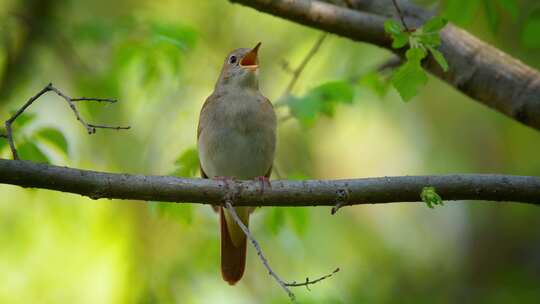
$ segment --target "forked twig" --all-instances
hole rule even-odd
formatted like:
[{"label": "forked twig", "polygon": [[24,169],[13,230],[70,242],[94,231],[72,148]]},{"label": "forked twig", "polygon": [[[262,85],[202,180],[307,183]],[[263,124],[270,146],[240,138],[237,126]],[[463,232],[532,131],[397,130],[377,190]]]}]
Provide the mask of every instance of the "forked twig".
[{"label": "forked twig", "polygon": [[296,298],[293,292],[288,288],[286,283],[273,271],[264,255],[260,246],[256,240],[251,234],[249,230],[240,219],[237,214],[229,199],[225,200],[225,206],[229,213],[232,217],[236,223],[242,230],[246,236],[250,241],[257,252],[258,256],[269,273],[277,282],[287,294],[293,303],[296,303]]},{"label": "forked twig", "polygon": [[126,129],[130,129],[130,126],[123,127],[121,126],[114,126],[98,125],[87,123],[81,116],[74,103],[80,101],[91,101],[115,103],[116,99],[102,98],[89,98],[85,97],[79,98],[72,98],[66,95],[50,83],[31,98],[14,114],[7,120],[5,122],[6,135],[13,157],[15,160],[19,159],[13,138],[12,123],[33,103],[40,97],[46,93],[52,91],[65,100],[77,119],[85,128],[89,134],[94,134],[98,128],[105,129],[113,129],[117,130]]},{"label": "forked twig", "polygon": [[332,272],[317,279],[313,280],[309,280],[309,276],[308,278],[307,276],[305,282],[301,283],[296,283],[296,281],[294,281],[291,283],[286,283],[285,285],[289,287],[298,287],[305,286],[309,291],[309,285],[312,285],[317,283],[321,281],[331,277],[335,274],[340,271],[340,268],[338,267]]},{"label": "forked twig", "polygon": [[291,283],[287,283],[278,276],[269,265],[268,261],[264,255],[260,246],[256,239],[252,235],[249,230],[240,219],[231,203],[231,199],[226,197],[225,202],[225,207],[236,223],[240,227],[255,249],[261,261],[270,274],[282,288],[287,294],[293,303],[296,303],[296,298],[293,292],[288,287],[297,287],[306,286],[309,290],[308,286],[319,282],[332,276],[341,269],[337,268],[331,273],[321,277],[315,280],[311,281],[307,277],[305,282],[301,283],[294,281]]},{"label": "forked twig", "polygon": [[300,64],[296,69],[292,70],[289,66],[287,62],[283,63],[284,69],[292,74],[292,77],[290,81],[279,100],[275,104],[276,108],[285,105],[286,97],[289,96],[293,89],[301,74],[309,62],[317,52],[326,38],[328,34],[324,32],[317,40],[310,50],[306,55]]}]

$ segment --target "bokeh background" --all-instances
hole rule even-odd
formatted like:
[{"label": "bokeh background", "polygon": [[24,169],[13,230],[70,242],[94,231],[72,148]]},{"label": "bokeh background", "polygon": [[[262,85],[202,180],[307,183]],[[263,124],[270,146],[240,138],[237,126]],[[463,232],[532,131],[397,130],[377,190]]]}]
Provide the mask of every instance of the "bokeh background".
[{"label": "bokeh background", "polygon": [[[212,90],[225,56],[233,48],[253,46],[261,40],[261,91],[273,101],[279,100],[291,77],[284,66],[296,67],[322,33],[222,0],[201,1],[197,0],[0,0],[0,120],[4,120],[24,102],[51,81],[70,96],[118,97],[118,104],[80,103],[81,113],[91,122],[133,126],[129,131],[100,130],[90,137],[75,119],[63,100],[52,94],[43,96],[15,126],[16,141],[24,158],[80,168],[126,173],[196,175],[196,130],[199,108]],[[422,203],[348,207],[331,216],[329,208],[259,208],[252,218],[251,226],[275,270],[288,281],[317,277],[340,267],[339,274],[312,287],[295,289],[301,303],[537,303],[540,296],[540,208],[526,205],[477,202],[449,202],[432,210]],[[250,247],[245,278],[233,288],[222,281],[219,271],[218,217],[207,206],[134,201],[94,200],[70,194],[0,185],[0,303],[287,303],[287,297],[267,273]],[[307,120],[290,116],[287,106],[276,109],[281,117],[276,165],[282,178],[344,178],[408,174],[485,173],[540,175],[540,133],[513,121],[463,95],[432,76],[415,100],[405,104],[385,80],[389,76],[373,73],[377,66],[392,57],[387,50],[330,35],[305,69],[292,93],[300,98],[321,84],[337,82],[354,96],[330,103],[330,110],[310,114]],[[540,65],[540,6],[536,0],[422,1],[425,6],[440,8],[444,15],[479,37],[538,69]],[[0,157],[10,158],[5,142],[0,140]]]}]

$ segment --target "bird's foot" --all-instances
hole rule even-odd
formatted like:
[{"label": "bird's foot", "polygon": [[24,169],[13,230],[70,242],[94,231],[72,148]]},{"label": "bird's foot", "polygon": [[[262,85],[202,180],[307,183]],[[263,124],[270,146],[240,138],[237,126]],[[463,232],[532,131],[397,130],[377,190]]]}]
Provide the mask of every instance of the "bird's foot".
[{"label": "bird's foot", "polygon": [[259,176],[255,178],[255,180],[260,182],[261,188],[261,194],[264,193],[265,187],[267,187],[270,189],[272,188],[271,183],[269,178],[265,176]]}]

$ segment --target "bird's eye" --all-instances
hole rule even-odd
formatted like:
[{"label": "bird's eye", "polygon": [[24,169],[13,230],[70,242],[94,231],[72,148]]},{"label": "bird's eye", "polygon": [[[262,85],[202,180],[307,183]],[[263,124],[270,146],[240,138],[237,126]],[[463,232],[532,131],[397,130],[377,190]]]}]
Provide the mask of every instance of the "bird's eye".
[{"label": "bird's eye", "polygon": [[231,64],[235,64],[237,61],[237,57],[233,55],[231,57],[230,55],[229,62]]}]

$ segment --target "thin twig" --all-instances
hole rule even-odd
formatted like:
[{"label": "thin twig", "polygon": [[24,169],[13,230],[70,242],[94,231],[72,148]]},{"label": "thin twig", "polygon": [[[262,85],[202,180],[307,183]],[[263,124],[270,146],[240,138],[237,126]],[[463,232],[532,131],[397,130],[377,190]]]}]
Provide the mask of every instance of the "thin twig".
[{"label": "thin twig", "polygon": [[297,283],[294,281],[291,283],[286,283],[285,285],[289,287],[298,287],[305,286],[309,291],[309,285],[312,285],[317,283],[321,281],[331,277],[335,274],[340,271],[340,268],[338,267],[332,272],[317,279],[313,280],[309,280],[308,276],[305,281],[306,282],[301,283]]},{"label": "thin twig", "polygon": [[94,98],[83,97],[79,98],[73,98],[70,100],[74,102],[81,101],[90,101],[103,102],[116,103],[117,101],[116,99],[108,98]]},{"label": "thin twig", "polygon": [[128,126],[124,127],[118,126],[119,127],[110,126],[89,124],[82,118],[74,103],[77,101],[88,101],[109,102],[113,103],[117,100],[105,98],[72,98],[66,95],[50,83],[26,102],[15,114],[5,121],[6,136],[14,159],[19,159],[13,138],[12,123],[33,103],[40,97],[46,93],[52,91],[65,100],[68,104],[77,119],[85,128],[89,134],[95,133],[97,128],[106,129],[114,129],[118,130],[131,128]]},{"label": "thin twig", "polygon": [[403,26],[406,31],[408,32],[410,31],[406,24],[404,17],[398,5],[396,0],[392,0],[394,6],[400,19]]},{"label": "thin twig", "polygon": [[249,230],[240,219],[237,214],[229,199],[225,199],[225,206],[229,213],[242,230],[246,236],[250,241],[257,252],[258,255],[263,264],[270,274],[284,290],[287,294],[293,303],[296,303],[296,299],[294,293],[287,287],[287,283],[285,282],[273,271],[264,255],[260,246],[256,240],[251,234]]},{"label": "thin twig", "polygon": [[284,64],[285,70],[292,73],[292,77],[289,83],[279,99],[275,104],[276,107],[283,106],[287,97],[289,96],[293,89],[301,74],[309,62],[314,56],[320,48],[327,36],[327,33],[323,33],[317,40],[310,50],[306,55],[300,64],[297,68],[291,71],[288,65],[288,63]]}]

